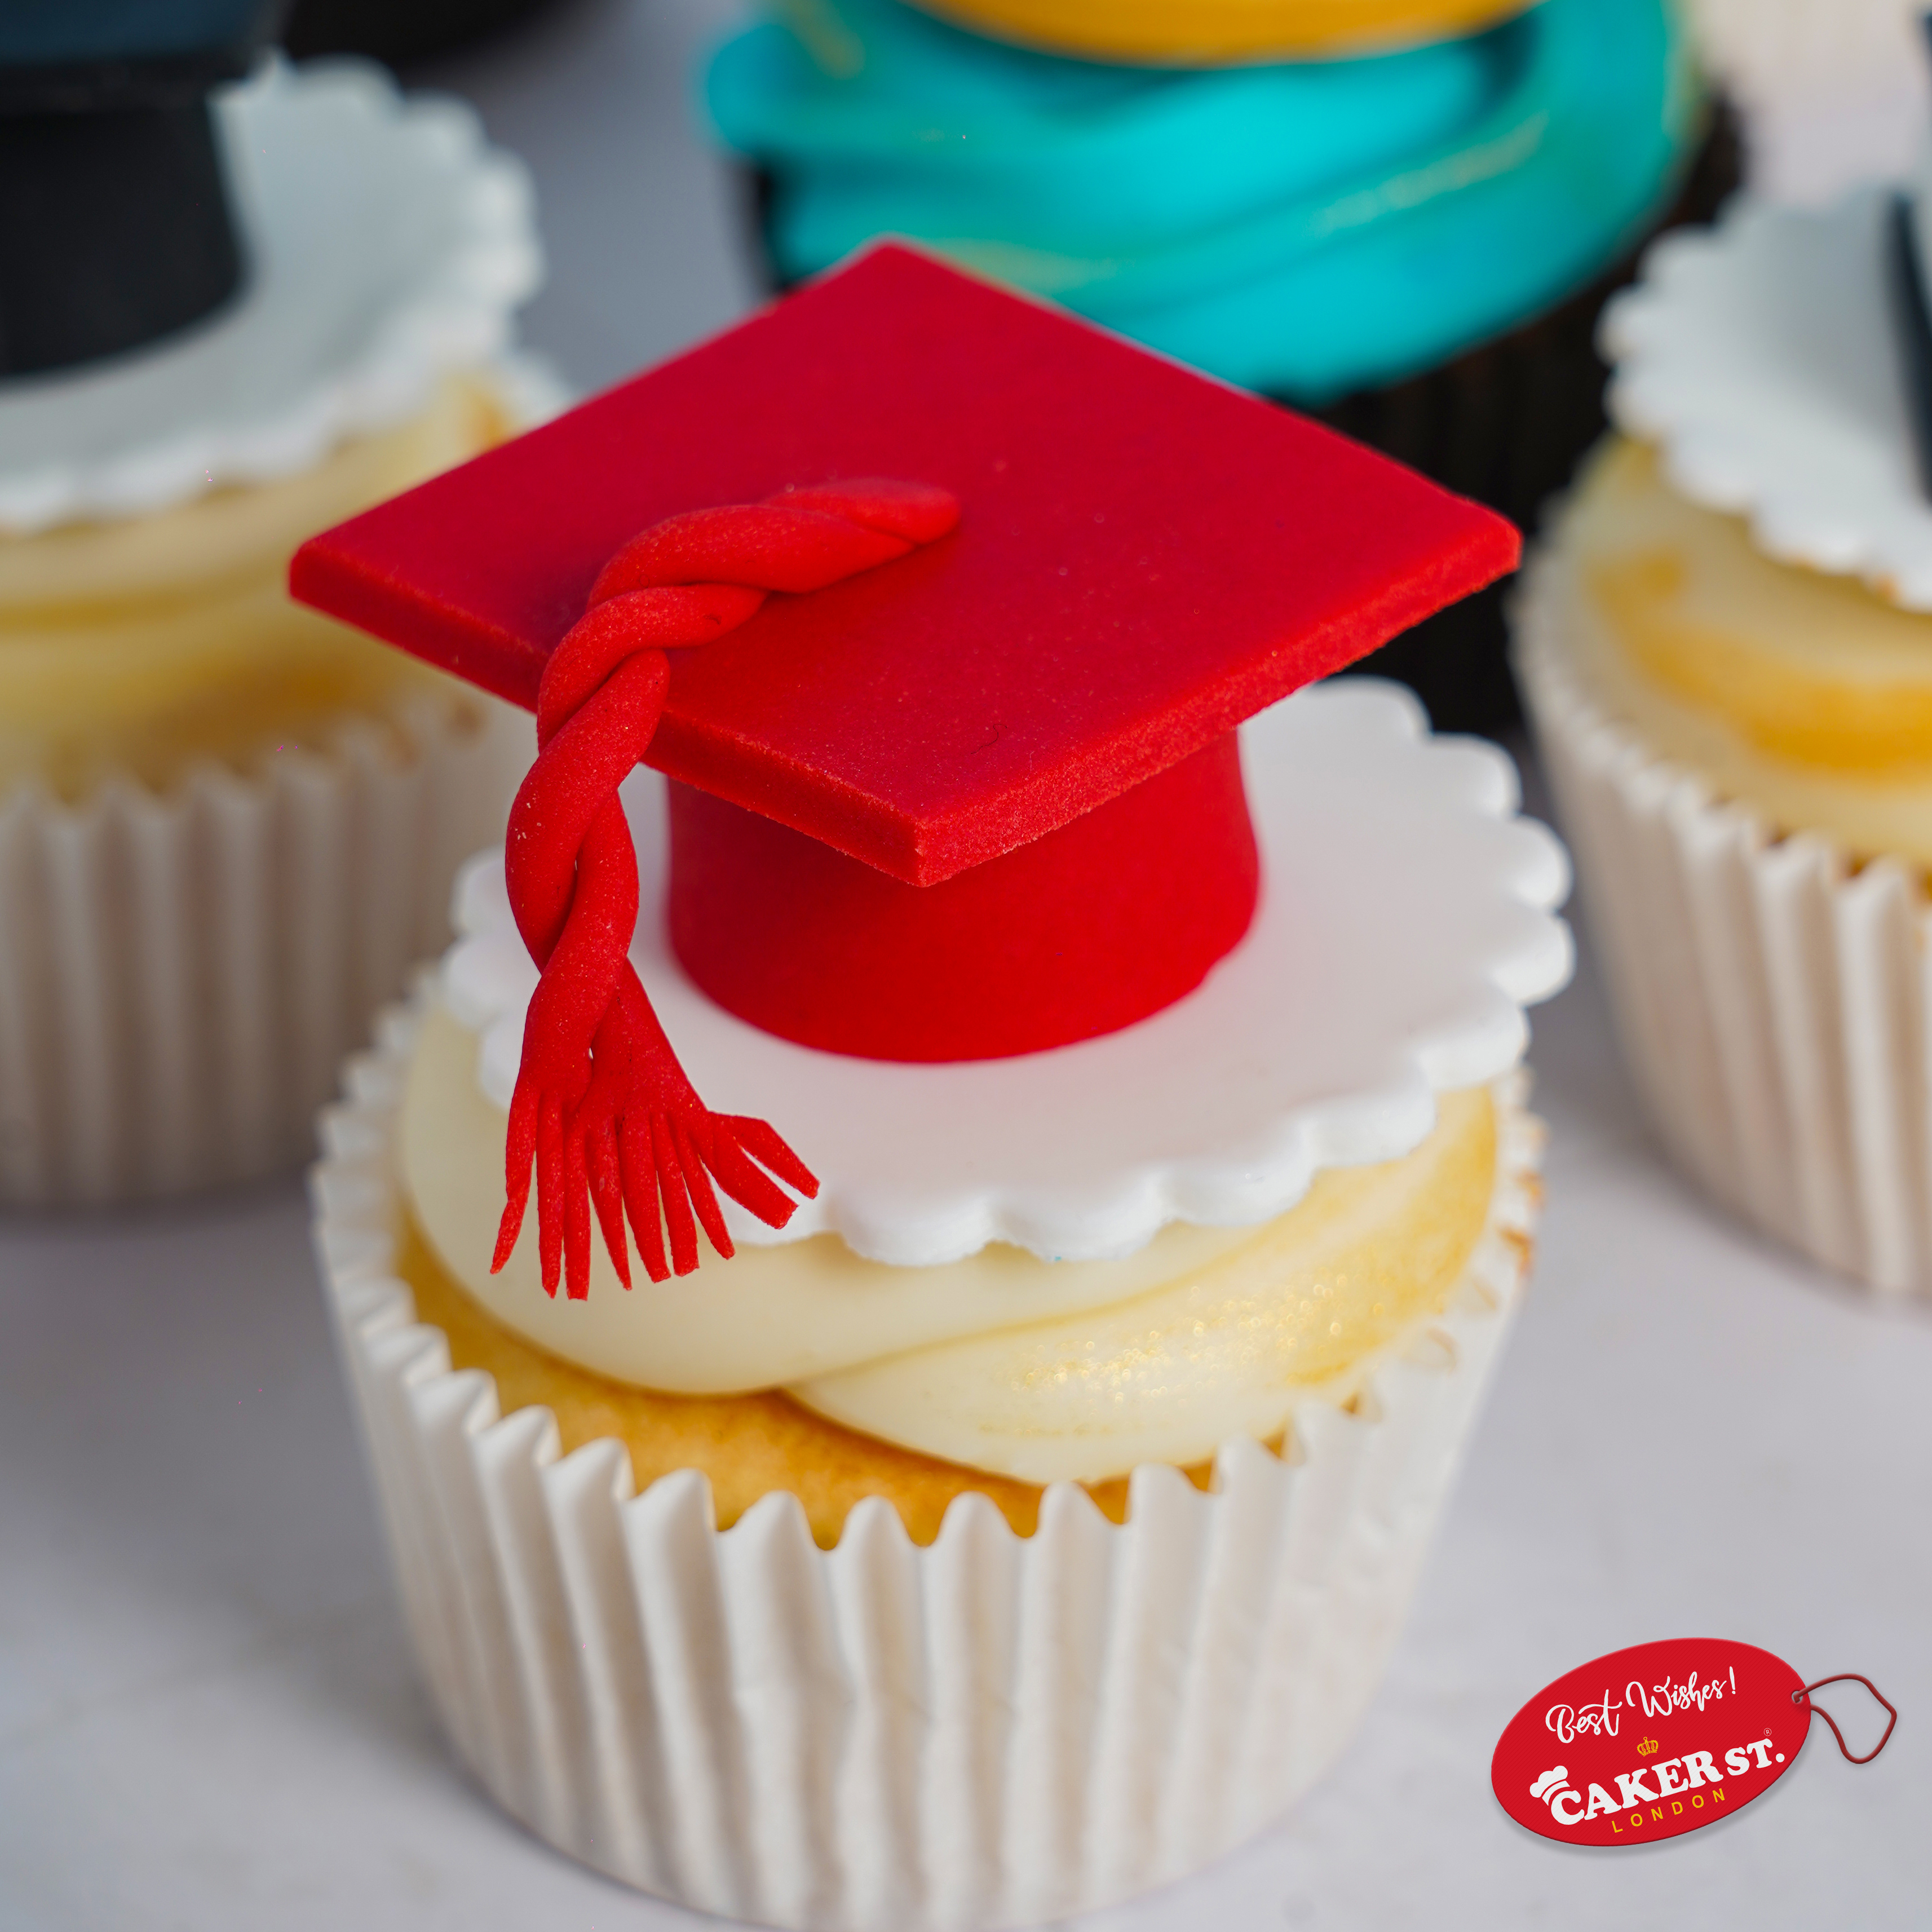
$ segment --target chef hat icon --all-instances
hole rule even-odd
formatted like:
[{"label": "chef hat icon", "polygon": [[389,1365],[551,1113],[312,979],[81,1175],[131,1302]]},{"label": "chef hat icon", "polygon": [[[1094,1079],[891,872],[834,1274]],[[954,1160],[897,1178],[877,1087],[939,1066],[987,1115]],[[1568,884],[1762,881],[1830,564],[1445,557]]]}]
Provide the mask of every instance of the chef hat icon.
[{"label": "chef hat icon", "polygon": [[1557,1789],[1566,1782],[1568,1776],[1567,1766],[1559,1766],[1543,1773],[1530,1787],[1532,1796],[1540,1799],[1552,1798]]}]

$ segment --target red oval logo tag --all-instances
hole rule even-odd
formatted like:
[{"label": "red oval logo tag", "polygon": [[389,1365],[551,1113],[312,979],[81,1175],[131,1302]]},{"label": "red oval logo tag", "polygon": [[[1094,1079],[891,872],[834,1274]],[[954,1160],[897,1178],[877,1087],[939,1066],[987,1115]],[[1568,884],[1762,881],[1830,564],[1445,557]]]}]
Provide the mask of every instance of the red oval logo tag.
[{"label": "red oval logo tag", "polygon": [[1693,1831],[1730,1815],[1763,1792],[1795,1760],[1809,1728],[1809,1706],[1792,1700],[1804,1680],[1784,1661],[1751,1645],[1715,1639],[1670,1640],[1636,1646],[1596,1659],[1552,1683],[1523,1706],[1503,1732],[1492,1761],[1492,1788],[1506,1812],[1528,1829],[1564,1844],[1606,1846],[1643,1844]]}]

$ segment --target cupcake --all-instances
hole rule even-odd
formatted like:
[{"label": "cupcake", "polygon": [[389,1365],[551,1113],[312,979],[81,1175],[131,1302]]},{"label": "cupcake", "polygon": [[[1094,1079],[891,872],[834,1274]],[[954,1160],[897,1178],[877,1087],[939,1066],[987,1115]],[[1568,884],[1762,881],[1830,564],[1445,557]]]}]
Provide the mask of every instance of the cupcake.
[{"label": "cupcake", "polygon": [[1670,238],[1606,320],[1619,434],[1594,457],[1527,578],[1520,616],[1519,665],[1552,784],[1575,843],[1627,1058],[1661,1140],[1678,1163],[1726,1207],[1833,1268],[1887,1290],[1932,1290],[1932,1148],[1928,1148],[1923,870],[1932,856],[1932,522],[1910,429],[1912,413],[1887,292],[1900,233],[1892,195],[1866,190],[1821,214],[1741,203],[1714,233]]},{"label": "cupcake", "polygon": [[[1589,340],[1605,278],[1664,215],[1684,182],[1708,121],[1675,8],[1664,0],[1551,0],[1490,28],[1366,58],[1322,57],[1181,71],[1074,60],[982,38],[887,0],[834,0],[774,15],[724,45],[709,69],[706,100],[722,140],[764,175],[764,243],[782,286],[826,267],[874,235],[906,235],[1220,376],[1306,410],[1526,524],[1601,429],[1601,370]],[[1385,664],[1417,685],[1439,726],[1495,728],[1514,713],[1493,597],[1402,644]],[[1335,9],[1276,8],[1278,20],[1332,23]],[[1727,178],[1720,155],[1697,194],[1711,202]]]},{"label": "cupcake", "polygon": [[487,1789],[550,1843],[629,1882],[698,1908],[784,1926],[914,1928],[1035,1922],[1180,1876],[1259,1829],[1319,1774],[1372,1696],[1528,1258],[1538,1130],[1522,1108],[1523,1007],[1566,976],[1561,850],[1514,816],[1514,774],[1492,748],[1430,742],[1412,699],[1378,682],[1307,685],[1514,560],[1501,520],[1325,431],[902,248],[886,245],[669,365],[304,548],[298,593],[536,704],[542,750],[512,814],[508,845],[464,874],[458,945],[350,1078],[317,1180],[320,1250],[412,1631],[451,1736]]},{"label": "cupcake", "polygon": [[[553,381],[510,355],[509,316],[540,276],[526,178],[453,104],[404,101],[371,70],[265,70],[208,98],[211,72],[159,59],[155,88],[188,90],[172,106],[147,104],[141,66],[115,66],[90,110],[11,115],[0,167],[32,219],[5,292],[0,448],[0,1199],[16,1204],[106,1203],[169,1195],[296,1166],[340,1061],[419,960],[446,944],[448,892],[458,862],[500,827],[532,746],[514,711],[290,602],[287,560],[305,534],[490,446],[555,407]],[[6,83],[16,104],[40,72],[61,100],[75,70],[14,66]]]}]

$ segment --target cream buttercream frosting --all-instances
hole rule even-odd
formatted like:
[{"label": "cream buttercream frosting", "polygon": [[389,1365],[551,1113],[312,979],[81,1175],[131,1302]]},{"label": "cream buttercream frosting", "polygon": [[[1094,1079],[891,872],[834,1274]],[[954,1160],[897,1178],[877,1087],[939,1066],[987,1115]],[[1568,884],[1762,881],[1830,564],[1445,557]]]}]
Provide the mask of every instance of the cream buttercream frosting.
[{"label": "cream buttercream frosting", "polygon": [[1237,1436],[1265,1441],[1282,1431],[1299,1400],[1351,1388],[1373,1355],[1442,1308],[1462,1276],[1488,1221],[1498,1172],[1497,1111],[1486,1088],[1443,1096],[1437,1128],[1416,1151],[1396,1161],[1321,1173],[1301,1202],[1205,1262],[1149,1254],[1164,1280],[1079,1314],[998,1328],[792,1385],[788,1393],[823,1415],[905,1448],[1023,1480],[1097,1479],[1150,1462],[1187,1463]]},{"label": "cream buttercream frosting", "polygon": [[1892,853],[1932,864],[1932,616],[1899,609],[1856,580],[1775,562],[1755,546],[1744,520],[1690,503],[1666,482],[1654,452],[1640,443],[1613,438],[1592,461],[1559,522],[1550,564],[1570,658],[1600,704],[1640,732],[1658,754],[1705,775],[1720,794],[1751,805],[1783,831],[1821,831],[1862,856]]},{"label": "cream buttercream frosting", "polygon": [[31,536],[0,537],[0,790],[32,779],[71,798],[117,775],[165,788],[199,760],[239,765],[273,748],[299,746],[347,713],[378,718],[415,692],[434,691],[471,708],[481,700],[442,674],[292,602],[285,588],[288,559],[302,538],[484,449],[508,433],[503,412],[482,380],[448,379],[424,411],[400,428],[348,442],[311,470],[256,486],[216,489],[185,505],[143,518],[72,524]]},{"label": "cream buttercream frosting", "polygon": [[538,1286],[529,1225],[502,1274],[488,1270],[502,1190],[505,1115],[482,1095],[473,1078],[476,1036],[440,1007],[427,1017],[404,1094],[399,1150],[404,1189],[415,1221],[446,1268],[499,1323],[552,1353],[616,1381],[672,1394],[724,1394],[778,1387],[828,1417],[901,1447],[1031,1482],[1108,1478],[1144,1461],[1193,1462],[1232,1435],[1271,1436],[1309,1392],[1346,1378],[1454,1290],[1487,1224],[1498,1171],[1496,1113],[1486,1088],[1442,1096],[1438,1126],[1413,1153],[1390,1162],[1321,1173],[1296,1208],[1258,1228],[1213,1229],[1172,1223],[1131,1256],[1112,1262],[1050,1262],[997,1243],[947,1265],[903,1268],[863,1260],[832,1235],[704,1261],[694,1275],[623,1291],[601,1256],[586,1300],[548,1299]]}]

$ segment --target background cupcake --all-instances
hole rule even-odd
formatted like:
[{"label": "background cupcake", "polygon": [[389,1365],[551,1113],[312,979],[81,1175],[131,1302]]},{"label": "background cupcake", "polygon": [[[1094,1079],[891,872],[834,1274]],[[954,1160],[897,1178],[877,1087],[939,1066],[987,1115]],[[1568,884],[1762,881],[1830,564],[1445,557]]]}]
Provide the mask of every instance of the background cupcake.
[{"label": "background cupcake", "polygon": [[[464,852],[497,828],[529,751],[526,723],[288,602],[286,560],[305,533],[489,446],[555,406],[550,380],[510,358],[510,315],[540,278],[527,185],[518,164],[487,149],[470,114],[450,104],[405,104],[370,70],[269,69],[206,102],[212,71],[162,60],[156,86],[189,89],[184,105],[14,114],[7,124],[14,186],[50,178],[120,208],[146,164],[125,130],[166,123],[166,140],[208,176],[205,194],[164,194],[156,234],[74,221],[67,246],[28,250],[7,296],[10,370],[0,386],[0,1198],[23,1203],[122,1201],[243,1178],[298,1162],[334,1063],[442,934],[448,882]],[[8,70],[16,109],[52,54]],[[109,68],[112,87],[146,85],[125,62]],[[49,176],[48,140],[76,164]]]},{"label": "background cupcake", "polygon": [[[1567,976],[1561,852],[1521,824],[1500,753],[1430,743],[1406,694],[1348,680],[1275,700],[1515,559],[1502,520],[1306,424],[899,248],[880,248],[769,313],[301,553],[297,588],[508,685],[536,682],[545,738],[507,848],[473,868],[439,992],[356,1068],[318,1185],[320,1246],[418,1646],[452,1736],[488,1788],[551,1842],[630,1882],[700,1907],[784,1925],[908,1927],[1028,1922],[1106,1902],[1190,1870],[1250,1834],[1310,1784],[1357,1720],[1378,1674],[1523,1274],[1537,1131],[1522,1112],[1522,1007]],[[600,905],[617,848],[638,918],[620,1006],[576,1004],[603,916],[568,913],[539,972],[523,944],[554,862]],[[572,1013],[596,1028],[595,1087],[537,1133],[537,1222],[498,1220],[526,1167],[518,1120]],[[698,1091],[606,1044],[613,1016],[646,1002]],[[645,751],[677,777],[628,771],[634,693],[664,688]],[[622,1208],[598,1108],[622,1080]],[[724,623],[668,670],[668,625]],[[746,1114],[766,1110],[810,1157],[808,1175]],[[566,478],[538,533],[524,514],[538,478]],[[587,770],[629,813],[588,818]],[[583,844],[542,802],[573,785]],[[719,1157],[728,1133],[770,1174]]]},{"label": "background cupcake", "polygon": [[[722,138],[764,172],[765,244],[782,283],[824,268],[873,234],[905,234],[1226,378],[1298,405],[1526,524],[1600,428],[1600,370],[1589,339],[1605,277],[1678,196],[1708,122],[1676,10],[1658,0],[1552,0],[1487,31],[1378,56],[1184,70],[1077,61],[990,40],[885,0],[837,0],[776,15],[725,46],[709,71],[706,100]],[[1495,725],[1514,712],[1494,603],[1473,606],[1401,644],[1383,665],[1416,681],[1439,725]],[[1722,155],[1697,196],[1711,202],[1728,174]]]},{"label": "background cupcake", "polygon": [[1921,880],[1932,850],[1932,518],[1923,494],[1888,288],[1897,236],[1890,195],[1869,191],[1818,214],[1740,204],[1712,235],[1671,238],[1606,322],[1619,362],[1612,404],[1624,433],[1594,460],[1527,580],[1519,656],[1538,734],[1591,901],[1624,1048],[1660,1138],[1682,1166],[1727,1206],[1832,1267],[1890,1290],[1932,1291],[1932,1148],[1928,1146],[1926,932]]}]

